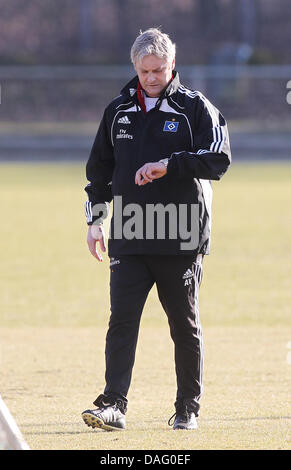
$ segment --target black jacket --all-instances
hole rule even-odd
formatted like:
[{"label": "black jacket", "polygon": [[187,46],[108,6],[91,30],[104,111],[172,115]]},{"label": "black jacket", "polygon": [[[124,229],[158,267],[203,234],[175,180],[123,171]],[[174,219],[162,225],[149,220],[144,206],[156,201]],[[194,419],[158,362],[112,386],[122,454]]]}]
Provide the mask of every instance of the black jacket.
[{"label": "black jacket", "polygon": [[[146,113],[142,109],[137,94],[138,77],[136,77],[126,85],[119,96],[113,100],[105,110],[86,167],[86,173],[89,183],[85,188],[89,199],[86,205],[87,224],[98,223],[105,217],[100,210],[100,203],[110,203],[114,198],[114,204],[109,243],[109,256],[116,256],[124,254],[182,254],[209,253],[211,224],[212,180],[219,180],[227,170],[231,160],[227,125],[222,115],[200,92],[191,90],[180,84],[178,73],[174,71],[174,78],[159,98],[155,108]],[[171,231],[170,219],[164,211],[165,237],[158,234],[155,220],[154,236],[148,236],[147,227],[146,209],[159,203],[168,206],[187,209],[187,229],[190,234],[191,224],[196,225],[199,232],[199,239],[195,248],[181,248],[181,242],[186,239],[178,232],[176,238]],[[169,158],[167,175],[143,186],[135,185],[135,172],[147,162],[156,162],[164,158]],[[133,231],[132,238],[120,228],[128,221]],[[143,219],[142,228],[134,226],[135,216],[142,214]],[[195,216],[190,210],[195,204],[199,209],[199,215]],[[133,207],[128,205],[134,203],[142,209],[138,214]]]}]

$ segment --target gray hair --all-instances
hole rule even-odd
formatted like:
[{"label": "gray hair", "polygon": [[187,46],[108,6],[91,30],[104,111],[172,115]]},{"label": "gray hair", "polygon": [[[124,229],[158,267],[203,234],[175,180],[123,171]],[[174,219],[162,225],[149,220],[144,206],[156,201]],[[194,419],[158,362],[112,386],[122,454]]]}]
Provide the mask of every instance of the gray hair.
[{"label": "gray hair", "polygon": [[132,46],[130,55],[133,65],[142,60],[144,56],[152,54],[160,58],[165,58],[168,62],[172,62],[175,57],[176,51],[176,46],[171,40],[167,34],[161,32],[161,30],[157,28],[150,28],[143,32],[141,30],[139,35],[136,39]]}]

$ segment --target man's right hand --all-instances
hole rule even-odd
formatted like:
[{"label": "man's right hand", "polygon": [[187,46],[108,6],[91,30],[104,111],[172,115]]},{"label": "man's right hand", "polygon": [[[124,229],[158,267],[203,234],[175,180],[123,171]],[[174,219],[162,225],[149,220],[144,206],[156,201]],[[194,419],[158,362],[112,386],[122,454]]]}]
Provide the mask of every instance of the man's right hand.
[{"label": "man's right hand", "polygon": [[92,255],[99,261],[103,261],[103,257],[102,256],[99,252],[97,248],[97,243],[99,243],[102,252],[106,252],[105,239],[105,235],[104,230],[102,226],[92,225],[90,225],[88,230],[87,241],[89,249]]}]

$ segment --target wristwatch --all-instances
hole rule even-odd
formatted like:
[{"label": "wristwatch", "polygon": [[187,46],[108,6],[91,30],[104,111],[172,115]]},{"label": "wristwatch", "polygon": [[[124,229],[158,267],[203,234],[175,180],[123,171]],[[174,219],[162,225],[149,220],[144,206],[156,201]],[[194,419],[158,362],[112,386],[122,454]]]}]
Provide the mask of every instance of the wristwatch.
[{"label": "wristwatch", "polygon": [[169,160],[170,159],[166,158],[164,159],[159,160],[159,162],[164,164],[167,170]]}]

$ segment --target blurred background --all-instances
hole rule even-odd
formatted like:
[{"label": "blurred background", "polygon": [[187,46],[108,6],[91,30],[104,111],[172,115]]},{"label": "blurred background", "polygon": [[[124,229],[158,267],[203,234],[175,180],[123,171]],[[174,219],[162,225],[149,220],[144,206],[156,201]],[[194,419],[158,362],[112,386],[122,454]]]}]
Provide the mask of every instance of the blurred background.
[{"label": "blurred background", "polygon": [[104,108],[134,74],[129,57],[130,48],[139,31],[154,26],[159,26],[168,33],[177,46],[177,66],[182,82],[193,89],[202,91],[221,111],[229,123],[233,156],[233,160],[290,159],[291,106],[286,98],[291,87],[290,29],[291,11],[290,0],[66,0],[0,0],[0,75],[1,95],[0,118],[0,160],[80,160],[87,158]]}]

